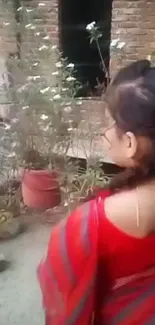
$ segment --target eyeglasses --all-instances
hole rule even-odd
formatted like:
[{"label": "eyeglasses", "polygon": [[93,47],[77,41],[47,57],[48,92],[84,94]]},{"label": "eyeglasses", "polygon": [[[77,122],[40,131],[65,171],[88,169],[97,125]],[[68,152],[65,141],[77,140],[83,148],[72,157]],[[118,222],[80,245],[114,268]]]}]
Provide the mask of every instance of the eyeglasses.
[{"label": "eyeglasses", "polygon": [[104,129],[104,132],[96,132],[96,136],[106,137],[106,135],[107,131],[108,131],[113,128],[113,127],[116,123],[114,120],[113,123]]},{"label": "eyeglasses", "polygon": [[107,131],[111,130],[116,123],[114,120],[111,125],[110,125],[106,128],[105,128],[104,132],[102,132],[100,133],[99,131],[98,136],[103,137],[104,137],[105,141],[106,140],[110,145],[111,143],[107,137],[106,135]]}]

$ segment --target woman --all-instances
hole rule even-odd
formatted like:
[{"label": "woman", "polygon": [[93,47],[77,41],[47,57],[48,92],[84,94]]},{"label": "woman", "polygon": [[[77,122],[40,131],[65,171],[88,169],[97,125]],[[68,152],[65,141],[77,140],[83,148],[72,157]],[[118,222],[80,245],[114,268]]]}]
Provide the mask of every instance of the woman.
[{"label": "woman", "polygon": [[108,190],[102,190],[93,198],[74,211],[68,219],[54,229],[49,245],[46,259],[41,264],[38,270],[38,274],[43,294],[43,300],[46,317],[46,325],[85,325],[89,324],[118,325],[138,325],[155,324],[155,194],[155,68],[150,67],[150,61],[145,60],[136,62],[121,70],[109,86],[106,95],[107,110],[106,127],[101,132],[104,148],[115,163],[120,166],[125,168],[124,172],[113,179]]}]

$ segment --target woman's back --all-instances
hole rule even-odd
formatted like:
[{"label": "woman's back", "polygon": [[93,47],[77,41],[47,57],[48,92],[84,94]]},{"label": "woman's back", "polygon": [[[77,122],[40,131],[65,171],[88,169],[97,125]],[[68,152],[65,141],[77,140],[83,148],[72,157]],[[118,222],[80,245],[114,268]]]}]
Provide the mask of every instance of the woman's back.
[{"label": "woman's back", "polygon": [[145,271],[149,267],[155,266],[155,255],[154,251],[155,243],[155,224],[154,220],[155,212],[155,203],[154,199],[155,188],[154,183],[145,187],[139,188],[139,190],[126,191],[112,195],[103,191],[98,198],[99,224],[99,237],[100,247],[99,249],[102,260],[106,255],[106,265],[108,262],[109,273],[112,279],[114,280],[118,278]]},{"label": "woman's back", "polygon": [[[155,203],[153,199],[154,183],[137,191],[127,191],[113,195],[109,193],[102,191],[97,199],[98,204],[99,222],[99,266],[99,270],[100,284],[98,294],[98,304],[99,308],[96,314],[96,323],[112,325],[114,324],[143,325],[149,318],[152,323],[145,324],[154,324],[155,320],[155,253],[154,249],[155,245],[155,237],[153,213],[155,214]],[[146,216],[147,223],[145,220],[145,214],[150,212],[150,218]],[[137,196],[142,194],[137,206]],[[123,219],[130,218],[129,222],[125,223]],[[138,225],[136,214],[138,211]],[[142,207],[142,219],[140,212]],[[121,203],[121,210],[119,208]]]}]

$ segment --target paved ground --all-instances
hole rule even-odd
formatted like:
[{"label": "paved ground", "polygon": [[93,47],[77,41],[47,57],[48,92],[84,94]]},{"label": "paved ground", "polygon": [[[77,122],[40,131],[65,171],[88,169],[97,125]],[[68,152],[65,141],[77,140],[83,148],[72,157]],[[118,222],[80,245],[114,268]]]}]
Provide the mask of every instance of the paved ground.
[{"label": "paved ground", "polygon": [[18,237],[16,239],[4,242],[0,242],[0,252],[3,252],[11,262],[11,266],[10,269],[0,274],[0,325],[44,325],[44,318],[43,311],[41,307],[41,298],[40,289],[37,282],[36,275],[36,268],[41,258],[44,254],[52,227],[51,225],[45,225],[38,223],[32,223],[26,232]]}]

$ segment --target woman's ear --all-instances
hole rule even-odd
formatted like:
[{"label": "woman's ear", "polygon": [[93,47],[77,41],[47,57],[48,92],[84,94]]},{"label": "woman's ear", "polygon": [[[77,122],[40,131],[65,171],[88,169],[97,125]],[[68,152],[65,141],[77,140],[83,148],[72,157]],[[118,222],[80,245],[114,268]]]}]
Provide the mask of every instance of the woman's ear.
[{"label": "woman's ear", "polygon": [[134,158],[134,156],[135,156],[137,152],[138,144],[136,136],[131,132],[126,132],[124,136],[124,141],[126,150],[126,154],[127,158]]}]

